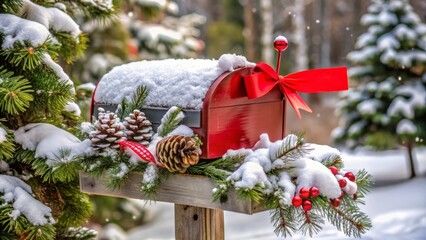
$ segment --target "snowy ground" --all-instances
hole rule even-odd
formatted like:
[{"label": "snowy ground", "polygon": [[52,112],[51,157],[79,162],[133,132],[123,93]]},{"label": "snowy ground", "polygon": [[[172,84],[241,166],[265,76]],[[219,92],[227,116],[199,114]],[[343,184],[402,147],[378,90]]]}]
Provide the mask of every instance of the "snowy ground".
[{"label": "snowy ground", "polygon": [[[389,240],[422,240],[426,239],[426,160],[426,148],[416,150],[416,164],[417,174],[421,176],[411,180],[406,180],[409,175],[404,151],[387,151],[378,153],[364,152],[356,154],[343,152],[346,168],[355,171],[360,168],[364,168],[371,173],[378,184],[366,198],[366,205],[361,207],[371,218],[373,222],[373,228],[360,239]],[[230,240],[243,239],[247,240],[280,239],[275,235],[267,212],[250,215],[229,212],[225,212],[225,239]],[[152,221],[148,224],[135,229],[129,232],[126,237],[122,236],[114,239],[139,240],[163,240],[174,239],[174,220],[173,205],[166,203],[156,203],[147,207],[153,217]],[[349,239],[330,225],[325,225],[322,232],[314,237],[316,239],[332,240]],[[291,239],[308,239],[296,233]]]}]

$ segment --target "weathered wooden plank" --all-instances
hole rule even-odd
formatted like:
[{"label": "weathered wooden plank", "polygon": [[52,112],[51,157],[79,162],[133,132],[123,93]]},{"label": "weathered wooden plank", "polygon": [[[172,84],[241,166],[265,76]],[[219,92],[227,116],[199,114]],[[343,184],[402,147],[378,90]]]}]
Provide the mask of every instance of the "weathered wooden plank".
[{"label": "weathered wooden plank", "polygon": [[[157,192],[156,197],[152,200],[191,206],[214,209],[218,209],[249,214],[264,211],[265,209],[263,205],[258,203],[239,200],[236,196],[235,191],[230,190],[228,201],[223,204],[216,202],[212,202],[212,191],[215,186],[213,182],[206,177],[193,175],[172,175],[164,182],[160,186]],[[90,176],[84,173],[80,173],[80,187],[82,191],[90,194],[139,199],[145,199],[140,190],[140,182],[142,178],[142,174],[131,174],[123,187],[119,189],[112,190],[107,187],[106,179],[102,177],[96,178]]]},{"label": "weathered wooden plank", "polygon": [[203,208],[196,207],[185,205],[175,204],[175,238],[179,240],[224,240],[224,215],[222,210]]}]

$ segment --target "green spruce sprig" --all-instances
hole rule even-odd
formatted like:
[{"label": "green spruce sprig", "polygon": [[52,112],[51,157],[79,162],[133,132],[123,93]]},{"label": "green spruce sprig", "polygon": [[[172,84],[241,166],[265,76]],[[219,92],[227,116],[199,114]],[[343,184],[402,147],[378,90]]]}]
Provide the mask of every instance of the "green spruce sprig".
[{"label": "green spruce sprig", "polygon": [[1,123],[4,119],[0,119],[0,129],[1,127],[6,133],[6,138],[4,141],[0,142],[0,161],[3,160],[7,160],[13,157],[13,154],[15,150],[15,146],[13,134],[11,133],[10,129],[5,126],[5,125]]},{"label": "green spruce sprig", "polygon": [[144,104],[145,100],[148,95],[148,90],[146,86],[142,85],[141,85],[136,88],[136,89],[129,101],[126,97],[123,98],[121,103],[118,106],[116,112],[118,118],[123,119],[133,112],[133,110],[141,108]]},{"label": "green spruce sprig", "polygon": [[24,71],[30,71],[41,65],[46,54],[47,54],[54,58],[58,55],[58,46],[53,44],[51,39],[49,37],[46,41],[38,46],[33,46],[29,41],[19,42],[15,42],[12,48],[5,49],[4,48],[0,54],[8,63],[17,68],[20,68]]},{"label": "green spruce sprig", "polygon": [[33,101],[33,91],[30,82],[26,79],[19,76],[14,76],[13,72],[8,71],[0,66],[0,110],[7,113],[12,114],[17,114],[21,113],[26,110],[29,106],[31,101]]},{"label": "green spruce sprig", "polygon": [[4,237],[13,236],[12,238],[4,238],[8,240],[17,239],[16,236],[21,236],[21,239],[37,239],[44,240],[55,239],[55,229],[52,224],[48,224],[40,226],[35,226],[23,215],[18,216],[15,220],[13,216],[12,217],[13,205],[10,203],[3,203],[0,198],[0,203],[2,203],[0,206],[0,236]]},{"label": "green spruce sprig", "polygon": [[182,109],[178,107],[171,107],[163,117],[161,120],[161,123],[157,130],[157,133],[160,137],[164,137],[178,127],[178,126],[182,120]]},{"label": "green spruce sprig", "polygon": [[97,235],[96,231],[89,229],[85,227],[80,227],[76,228],[72,227],[70,228],[68,228],[65,232],[56,234],[58,235],[60,239],[67,240],[89,240],[94,239]]}]

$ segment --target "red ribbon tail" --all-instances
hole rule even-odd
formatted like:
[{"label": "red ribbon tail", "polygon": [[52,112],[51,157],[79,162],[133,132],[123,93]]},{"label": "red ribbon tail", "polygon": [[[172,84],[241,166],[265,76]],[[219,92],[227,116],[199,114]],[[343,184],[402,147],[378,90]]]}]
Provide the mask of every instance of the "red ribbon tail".
[{"label": "red ribbon tail", "polygon": [[293,108],[300,119],[302,118],[299,109],[312,113],[312,111],[311,109],[306,103],[303,99],[297,92],[293,90],[293,91],[288,89],[282,88],[285,93],[285,95]]}]

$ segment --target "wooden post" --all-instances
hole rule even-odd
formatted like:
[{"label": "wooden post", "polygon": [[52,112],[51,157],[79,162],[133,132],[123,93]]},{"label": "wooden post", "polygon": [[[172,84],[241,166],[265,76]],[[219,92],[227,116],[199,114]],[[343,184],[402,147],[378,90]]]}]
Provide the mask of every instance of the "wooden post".
[{"label": "wooden post", "polygon": [[175,238],[178,240],[224,240],[224,217],[223,210],[204,208],[185,205],[175,204]]}]

